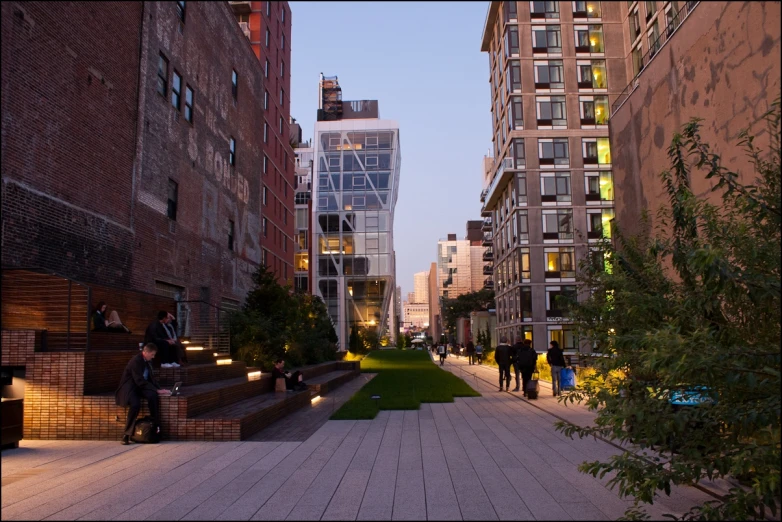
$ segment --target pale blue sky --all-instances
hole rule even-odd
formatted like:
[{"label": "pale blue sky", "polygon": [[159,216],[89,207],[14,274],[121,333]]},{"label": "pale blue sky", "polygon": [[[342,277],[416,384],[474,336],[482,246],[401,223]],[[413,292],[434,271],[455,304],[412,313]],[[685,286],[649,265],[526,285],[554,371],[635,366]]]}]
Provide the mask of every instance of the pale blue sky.
[{"label": "pale blue sky", "polygon": [[482,182],[482,161],[491,143],[490,97],[488,55],[480,52],[480,39],[489,2],[290,2],[292,15],[291,114],[302,127],[304,140],[312,138],[317,108],[319,73],[338,76],[344,100],[378,99],[381,118],[397,120],[400,126],[402,162],[399,194],[395,214],[394,234],[397,266],[397,284],[402,287],[402,297],[413,290],[413,274],[427,269],[436,259],[437,240],[452,232],[463,239],[467,220],[481,219],[479,195]]}]

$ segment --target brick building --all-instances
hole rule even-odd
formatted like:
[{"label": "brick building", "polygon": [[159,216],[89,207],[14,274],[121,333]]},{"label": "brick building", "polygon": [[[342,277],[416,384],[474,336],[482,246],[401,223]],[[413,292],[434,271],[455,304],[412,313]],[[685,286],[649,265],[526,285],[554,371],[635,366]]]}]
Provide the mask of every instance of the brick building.
[{"label": "brick building", "polygon": [[269,82],[228,4],[203,2],[94,4],[18,3],[2,4],[2,156],[3,266],[42,267],[78,280],[233,306],[242,301],[251,283],[251,274],[264,259],[283,278],[292,277],[291,247],[293,190],[285,188],[293,168],[283,168],[285,153],[269,120],[270,109],[266,101]]},{"label": "brick building", "polygon": [[262,130],[263,175],[261,181],[263,196],[263,212],[266,233],[262,240],[264,260],[268,267],[277,273],[281,281],[293,284],[294,274],[294,200],[295,154],[291,143],[295,139],[290,134],[290,116],[291,12],[288,2],[231,1],[230,4],[242,30],[250,42],[251,48],[260,62],[264,77],[263,98],[263,114],[257,121]]}]

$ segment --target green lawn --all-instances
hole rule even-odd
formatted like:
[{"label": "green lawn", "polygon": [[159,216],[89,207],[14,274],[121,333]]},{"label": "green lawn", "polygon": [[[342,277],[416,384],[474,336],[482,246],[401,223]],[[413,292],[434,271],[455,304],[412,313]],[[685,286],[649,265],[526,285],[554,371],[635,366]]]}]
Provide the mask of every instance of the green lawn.
[{"label": "green lawn", "polygon": [[[481,396],[461,379],[435,365],[426,351],[408,350],[385,350],[373,351],[361,361],[362,372],[374,373],[378,374],[330,417],[334,420],[357,419],[373,419],[379,410],[418,410],[421,402],[453,402],[453,397]],[[381,395],[377,404],[371,399],[371,395]]]}]

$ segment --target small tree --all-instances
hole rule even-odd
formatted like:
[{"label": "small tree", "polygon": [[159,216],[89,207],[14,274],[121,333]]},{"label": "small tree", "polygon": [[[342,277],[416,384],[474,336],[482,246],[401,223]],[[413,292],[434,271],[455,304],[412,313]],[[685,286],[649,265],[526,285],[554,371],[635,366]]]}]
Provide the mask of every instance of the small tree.
[{"label": "small tree", "polygon": [[[615,226],[616,249],[606,241],[590,262],[580,264],[579,278],[592,293],[583,303],[571,303],[571,314],[580,335],[611,356],[594,360],[594,369],[565,400],[584,402],[597,413],[595,427],[583,428],[560,421],[556,427],[569,435],[595,435],[656,450],[650,458],[628,452],[600,461],[582,463],[580,470],[596,475],[614,474],[608,484],[618,485],[621,496],[634,495],[636,504],[625,514],[632,518],[646,517],[639,503],[652,503],[657,492],[670,493],[671,485],[693,485],[706,478],[731,477],[742,482],[721,499],[694,506],[683,518],[740,520],[765,518],[767,509],[776,516],[780,495],[780,271],[781,261],[780,104],[778,99],[767,117],[772,144],[767,159],[754,145],[752,135],[741,133],[741,143],[755,166],[756,181],[747,185],[739,183],[737,174],[722,167],[720,159],[699,137],[699,120],[693,120],[674,138],[669,150],[672,168],[661,175],[670,203],[661,211],[658,232],[626,239]],[[722,205],[714,205],[694,195],[689,184],[697,169],[707,169],[706,178],[718,181],[712,190],[721,194]],[[696,407],[676,408],[670,403],[673,395],[698,392],[705,401]]]}]

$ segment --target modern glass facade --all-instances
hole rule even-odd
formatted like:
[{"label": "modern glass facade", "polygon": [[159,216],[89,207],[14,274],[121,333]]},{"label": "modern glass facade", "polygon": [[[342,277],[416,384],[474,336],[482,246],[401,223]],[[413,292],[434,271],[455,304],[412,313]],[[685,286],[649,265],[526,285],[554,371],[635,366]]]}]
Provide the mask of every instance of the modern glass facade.
[{"label": "modern glass facade", "polygon": [[314,262],[312,269],[314,294],[320,296],[326,304],[340,340],[341,349],[346,349],[350,329],[354,326],[375,329],[379,335],[388,334],[394,341],[396,333],[386,320],[397,316],[395,293],[396,288],[393,234],[393,222],[401,162],[398,124],[393,121],[369,118],[332,121],[319,121],[315,124],[313,191],[313,217],[311,234]]}]

